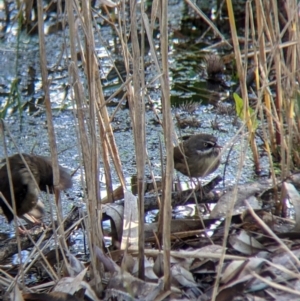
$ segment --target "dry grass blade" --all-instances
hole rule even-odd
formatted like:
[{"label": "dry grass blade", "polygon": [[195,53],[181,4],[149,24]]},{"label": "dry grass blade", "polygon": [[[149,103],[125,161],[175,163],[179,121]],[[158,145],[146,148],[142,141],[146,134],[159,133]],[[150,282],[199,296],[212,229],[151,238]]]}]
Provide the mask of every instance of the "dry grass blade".
[{"label": "dry grass blade", "polygon": [[132,104],[129,110],[133,110],[132,114],[134,117],[134,126],[133,128],[135,144],[135,149],[137,168],[138,201],[139,217],[138,227],[139,237],[139,270],[138,274],[140,279],[144,279],[145,268],[144,267],[144,187],[146,154],[145,131],[145,100],[143,86],[144,88],[144,80],[140,74],[140,70],[142,69],[142,62],[141,50],[139,44],[137,17],[137,6],[135,0],[130,0],[130,12],[131,22],[130,26],[131,30],[132,50],[133,82],[133,92],[131,100]]},{"label": "dry grass blade", "polygon": [[[127,191],[126,190],[124,197],[124,213],[123,228],[122,226],[123,231],[121,245],[121,250],[126,250],[130,244],[140,248],[139,244],[141,240],[140,239],[140,229],[138,222],[139,224],[140,219],[138,218],[140,213],[139,210],[138,201],[137,197],[132,194],[131,192]],[[143,235],[144,237],[144,232]],[[144,244],[143,247],[144,249]]]},{"label": "dry grass blade", "polygon": [[[59,208],[59,218],[62,219],[62,210],[60,201],[59,196],[59,191],[57,188],[59,184],[59,170],[57,153],[56,140],[53,121],[51,104],[50,97],[49,84],[47,66],[47,62],[45,46],[44,26],[43,17],[43,4],[42,0],[38,0],[38,21],[39,35],[40,57],[40,64],[41,68],[42,80],[45,97],[44,104],[45,102],[48,130],[49,144],[50,146],[52,162],[53,174],[53,181],[55,192],[55,196],[58,208]],[[66,243],[62,239],[61,243],[66,247]]]},{"label": "dry grass blade", "polygon": [[260,169],[259,156],[255,139],[255,126],[252,121],[249,109],[249,103],[246,82],[246,74],[247,70],[243,66],[239,44],[237,32],[235,24],[235,20],[234,16],[232,3],[231,0],[227,0],[227,4],[231,33],[232,38],[234,47],[235,57],[237,65],[237,69],[239,77],[242,97],[244,105],[243,109],[244,111],[245,120],[249,133],[249,139],[256,171],[258,172]]},{"label": "dry grass blade", "polygon": [[[99,87],[97,71],[98,73],[97,63],[94,56],[95,50],[91,14],[90,1],[82,3],[82,12],[74,5],[74,9],[76,9],[81,20],[85,36],[85,51],[84,55],[86,64],[85,72],[88,80],[89,100],[87,114],[87,119],[78,111],[82,111],[85,106],[81,85],[80,90],[74,89],[75,93],[78,112],[80,115],[80,132],[81,142],[81,147],[83,154],[83,160],[85,171],[87,187],[87,201],[88,213],[86,221],[86,225],[89,230],[89,248],[91,259],[92,272],[96,285],[98,294],[102,291],[101,276],[101,266],[94,256],[94,246],[102,247],[103,236],[101,226],[101,208],[98,203],[99,193],[99,151],[98,147],[99,143],[97,136],[98,131],[96,126],[97,122],[96,117],[97,103],[96,98],[103,98],[101,84]],[[76,55],[76,49],[75,40],[77,36],[75,29],[75,25],[72,4],[68,4],[68,12],[70,32],[70,36],[73,40],[71,54],[73,59],[77,62]],[[73,75],[79,80],[79,73]],[[73,71],[78,72],[76,66]],[[109,121],[107,114],[105,119]]]},{"label": "dry grass blade", "polygon": [[160,24],[161,40],[160,38],[161,45],[162,67],[162,77],[163,85],[161,86],[162,92],[162,103],[163,121],[164,137],[167,156],[166,161],[165,178],[163,190],[163,209],[160,213],[163,217],[162,221],[163,225],[163,243],[164,265],[164,287],[165,291],[170,290],[171,284],[170,258],[171,242],[170,236],[171,232],[170,228],[171,220],[171,204],[172,182],[172,176],[174,168],[173,155],[173,143],[172,139],[173,131],[173,125],[171,112],[170,95],[169,73],[168,56],[168,1],[162,1],[161,6],[161,13]]}]

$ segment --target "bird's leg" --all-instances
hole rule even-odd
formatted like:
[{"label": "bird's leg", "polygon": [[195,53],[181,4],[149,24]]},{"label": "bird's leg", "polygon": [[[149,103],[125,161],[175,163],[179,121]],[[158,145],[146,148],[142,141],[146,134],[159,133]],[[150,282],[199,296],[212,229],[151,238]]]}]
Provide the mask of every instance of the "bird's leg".
[{"label": "bird's leg", "polygon": [[24,229],[20,226],[19,226],[16,231],[16,235],[25,235],[29,233],[29,232],[26,228]]},{"label": "bird's leg", "polygon": [[23,217],[26,221],[35,225],[41,225],[42,223],[41,218],[43,217],[44,213],[44,204],[38,199],[37,203],[36,204],[33,209],[23,215]]},{"label": "bird's leg", "polygon": [[[197,179],[197,184],[195,188],[195,191],[200,193],[199,194],[200,198],[202,199],[204,198],[206,193],[205,194],[205,190],[200,181],[198,177]],[[211,211],[206,203],[203,203],[203,208],[204,206],[206,212],[210,213]]]}]

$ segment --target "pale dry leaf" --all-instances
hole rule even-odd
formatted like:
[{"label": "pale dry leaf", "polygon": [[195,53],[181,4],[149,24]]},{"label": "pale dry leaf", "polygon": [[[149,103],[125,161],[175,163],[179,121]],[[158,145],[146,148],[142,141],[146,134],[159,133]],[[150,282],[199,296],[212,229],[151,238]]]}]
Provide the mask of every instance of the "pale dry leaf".
[{"label": "pale dry leaf", "polygon": [[[281,265],[288,269],[289,269],[292,271],[296,271],[297,269],[297,267],[290,253],[283,250],[279,251],[281,252],[278,251],[276,255],[273,257],[272,258],[272,262],[275,264]],[[291,250],[291,254],[292,253],[298,258],[300,258],[300,249],[294,249],[296,250]]]},{"label": "pale dry leaf", "polygon": [[242,261],[232,260],[225,269],[221,277],[220,283],[227,283],[230,281],[239,274],[245,264],[246,263]]},{"label": "pale dry leaf", "polygon": [[148,283],[139,279],[134,277],[128,273],[126,272],[115,274],[113,276],[109,281],[108,286],[107,284],[107,289],[113,289],[121,291],[126,292],[130,291],[130,294],[132,298],[136,298],[140,300],[145,300],[148,295],[152,293],[151,292],[155,291],[157,287],[157,283]]},{"label": "pale dry leaf", "polygon": [[198,286],[194,279],[193,275],[187,270],[181,266],[177,264],[176,264],[172,266],[171,271],[172,277],[178,281],[182,286],[187,287],[196,287]]},{"label": "pale dry leaf", "polygon": [[243,277],[244,275],[249,273],[249,271],[253,271],[257,272],[261,269],[262,265],[266,263],[266,260],[264,258],[252,257],[246,261],[246,263],[245,267],[241,272],[239,277]]},{"label": "pale dry leaf", "polygon": [[135,260],[134,265],[132,272],[132,275],[136,276],[138,273],[138,260]]},{"label": "pale dry leaf", "polygon": [[119,3],[116,3],[110,0],[100,0],[100,3],[107,6],[111,8],[113,8],[119,5]]},{"label": "pale dry leaf", "polygon": [[100,300],[97,296],[94,291],[89,284],[90,283],[84,282],[86,281],[81,281],[80,285],[80,289],[84,289],[85,293],[85,296],[87,296],[89,300],[97,301],[101,301]]},{"label": "pale dry leaf", "polygon": [[228,283],[234,279],[235,278],[239,280],[234,284],[244,281],[243,279],[249,275],[251,271],[255,271],[262,266],[262,264],[266,262],[264,258],[261,258],[254,257],[250,258],[246,261],[232,261],[225,269],[221,278],[221,283]]},{"label": "pale dry leaf", "polygon": [[97,257],[104,266],[106,270],[110,272],[111,273],[113,273],[117,271],[119,272],[120,270],[120,268],[110,257],[103,253],[103,251],[98,247],[96,246],[94,247],[95,253]]},{"label": "pale dry leaf", "polygon": [[[187,256],[184,258],[180,258],[171,256],[170,259],[170,263],[173,264],[179,264],[188,270],[195,259],[194,257]],[[181,252],[181,251],[182,250],[178,251]]]},{"label": "pale dry leaf", "polygon": [[245,276],[242,278],[236,278],[231,281],[227,283],[225,283],[221,286],[220,287],[219,291],[221,292],[222,290],[230,288],[243,283],[247,283],[255,280],[255,277],[253,276],[249,273],[249,274]]},{"label": "pale dry leaf", "polygon": [[123,234],[123,223],[124,211],[124,207],[121,205],[119,205],[114,203],[112,204],[108,204],[102,205],[102,212],[106,214],[106,215],[110,217],[112,223],[114,223],[114,229],[116,229],[117,234],[116,232],[117,237],[114,239],[120,242]]},{"label": "pale dry leaf", "polygon": [[284,182],[282,185],[282,199],[284,199],[288,198],[292,203],[294,207],[295,213],[295,221],[296,223],[294,228],[293,231],[298,232],[300,231],[300,196],[294,185],[290,183]]},{"label": "pale dry leaf", "polygon": [[145,280],[148,281],[157,281],[158,279],[157,275],[154,273],[153,268],[154,267],[146,267],[145,270]]},{"label": "pale dry leaf", "polygon": [[257,184],[252,186],[247,183],[247,185],[242,185],[238,187],[238,198],[235,202],[233,212],[228,212],[228,210],[231,206],[232,199],[236,199],[236,197],[234,189],[228,189],[226,193],[222,195],[216,205],[213,209],[210,215],[210,218],[219,218],[226,217],[228,214],[233,215],[241,213],[248,208],[245,204],[245,200],[247,200],[253,209],[261,209],[261,205],[257,198],[253,196],[256,192],[260,192],[261,190],[267,188],[261,184]]},{"label": "pale dry leaf", "polygon": [[[146,257],[144,258],[144,262],[145,272],[146,280],[157,280],[158,278],[156,274],[154,273],[153,268],[154,264],[152,259],[151,261]],[[132,273],[135,276],[137,276],[138,272],[138,262],[136,259],[135,264]]]},{"label": "pale dry leaf", "polygon": [[73,255],[69,252],[68,251],[67,255],[69,259],[69,263],[70,265],[71,271],[69,271],[71,277],[75,277],[76,276],[85,269],[85,267],[81,261],[80,261]]},{"label": "pale dry leaf", "polygon": [[272,280],[272,282],[280,283],[289,281],[293,279],[295,279],[295,277],[299,277],[298,274],[299,276],[298,272],[297,274],[285,269],[285,267],[277,266],[279,265],[273,265],[275,266],[270,266],[263,270],[264,273],[267,274],[271,274],[273,275]]},{"label": "pale dry leaf", "polygon": [[196,250],[197,251],[203,253],[208,252],[206,253],[222,254],[222,253],[224,249],[224,247],[220,245],[214,244],[212,245],[208,245]]},{"label": "pale dry leaf", "polygon": [[253,257],[240,266],[236,262],[236,271],[232,265],[231,270],[231,276],[229,270],[227,273],[227,278],[224,277],[222,280],[223,285],[220,287],[220,291],[233,287],[235,287],[240,284],[245,283],[243,284],[248,284],[247,291],[251,290],[256,291],[262,289],[260,288],[265,288],[265,284],[260,281],[254,277],[253,272],[260,272],[262,265],[266,259]]},{"label": "pale dry leaf", "polygon": [[[206,254],[204,255],[211,254],[222,254],[223,252],[223,246],[217,245],[209,245],[202,248],[189,251],[182,251],[182,254],[184,254],[186,258],[201,258],[201,254]],[[214,257],[212,256],[211,260],[214,260]],[[204,257],[207,258],[207,256]],[[217,258],[216,260],[218,260]]]},{"label": "pale dry leaf", "polygon": [[134,259],[132,255],[125,252],[123,257],[121,265],[121,269],[126,271],[130,273],[132,273],[133,269],[135,265],[136,260]]},{"label": "pale dry leaf", "polygon": [[61,278],[54,288],[53,291],[63,292],[68,293],[72,295],[80,289],[81,282],[83,282],[83,280],[86,274],[87,270],[87,268],[86,268],[75,277],[65,277]]},{"label": "pale dry leaf", "polygon": [[68,293],[72,295],[78,291],[82,289],[85,291],[85,295],[89,298],[94,301],[99,301],[95,293],[87,282],[83,281],[83,279],[86,273],[87,269],[87,268],[84,270],[78,275],[75,278],[71,277],[65,277],[59,280],[59,281],[56,285],[53,290],[53,292],[61,292]]},{"label": "pale dry leaf", "polygon": [[10,294],[10,297],[11,301],[24,301],[23,297],[18,287],[18,285],[15,285],[14,288]]},{"label": "pale dry leaf", "polygon": [[153,259],[154,258],[150,257],[149,258],[145,256],[144,264],[145,268],[148,267],[153,267],[154,263]]},{"label": "pale dry leaf", "polygon": [[74,294],[79,288],[77,287],[75,291],[72,285],[73,280],[74,282],[74,277],[64,277],[62,278],[61,278],[54,288],[53,291],[59,292],[63,292],[71,294]]},{"label": "pale dry leaf", "polygon": [[123,231],[121,247],[122,250],[126,249],[127,244],[129,243],[129,245],[138,246],[138,212],[138,202],[137,197],[133,195],[130,191],[125,191],[124,196],[124,212],[123,227]]},{"label": "pale dry leaf", "polygon": [[145,296],[144,301],[148,301],[157,300],[155,299],[163,290],[163,283],[164,285],[163,279],[158,279],[158,281],[155,288],[148,294]]},{"label": "pale dry leaf", "polygon": [[140,299],[137,299],[132,296],[133,295],[126,292],[122,291],[118,289],[112,288],[107,288],[105,294],[106,299],[104,300],[114,300],[131,301],[140,301]]},{"label": "pale dry leaf", "polygon": [[263,250],[266,248],[261,244],[254,238],[248,235],[247,232],[242,230],[238,235],[233,235],[235,234],[230,235],[229,240],[230,243],[232,247],[233,248],[238,251],[244,254],[251,255],[258,252],[258,251]]}]

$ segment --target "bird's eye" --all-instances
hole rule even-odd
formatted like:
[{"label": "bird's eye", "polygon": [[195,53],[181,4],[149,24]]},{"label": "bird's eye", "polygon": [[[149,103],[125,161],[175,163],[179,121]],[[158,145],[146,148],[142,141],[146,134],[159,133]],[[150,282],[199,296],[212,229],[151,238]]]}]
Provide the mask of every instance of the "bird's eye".
[{"label": "bird's eye", "polygon": [[209,145],[207,144],[209,143],[205,142],[203,143],[204,147],[207,147]]}]

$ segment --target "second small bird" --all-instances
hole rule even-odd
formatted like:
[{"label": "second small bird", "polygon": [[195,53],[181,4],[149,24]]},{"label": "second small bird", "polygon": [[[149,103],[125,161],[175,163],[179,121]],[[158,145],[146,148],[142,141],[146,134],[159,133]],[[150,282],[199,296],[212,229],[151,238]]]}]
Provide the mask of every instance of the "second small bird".
[{"label": "second small bird", "polygon": [[221,147],[217,143],[217,138],[211,135],[202,133],[200,134],[193,135],[186,137],[184,137],[184,141],[174,148],[174,166],[176,170],[187,176],[194,177],[204,177],[215,171],[218,167],[220,163],[220,155]]},{"label": "second small bird", "polygon": [[[16,206],[16,214],[20,217],[34,209],[38,202],[38,194],[39,192],[33,179],[19,154],[8,157],[10,166]],[[49,187],[49,192],[53,194],[53,172],[51,160],[50,158],[34,155],[22,154],[35,179],[38,186],[39,186],[40,190],[47,191],[47,187]],[[12,208],[12,197],[10,191],[8,172],[6,162],[0,169],[0,191]],[[63,167],[59,166],[60,181],[58,189],[63,190],[72,187],[72,180],[70,175]],[[0,206],[9,223],[13,220],[14,215],[5,203],[3,199],[0,196]],[[5,158],[4,160],[1,162],[5,162]]]}]

